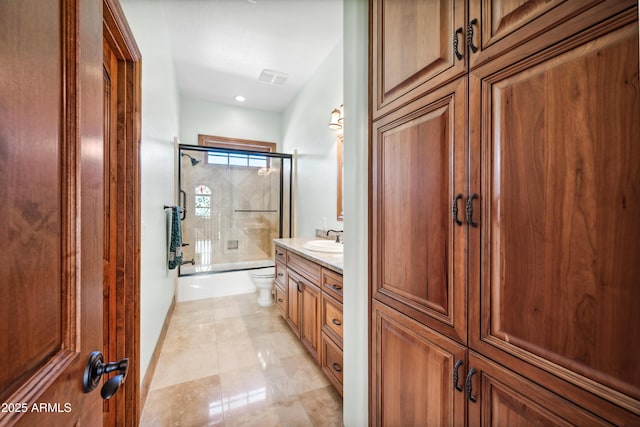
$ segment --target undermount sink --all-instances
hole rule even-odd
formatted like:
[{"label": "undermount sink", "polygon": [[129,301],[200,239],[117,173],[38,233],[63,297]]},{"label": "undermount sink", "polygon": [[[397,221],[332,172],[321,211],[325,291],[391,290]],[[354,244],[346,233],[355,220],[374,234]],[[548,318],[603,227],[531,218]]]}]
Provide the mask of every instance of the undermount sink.
[{"label": "undermount sink", "polygon": [[309,250],[321,252],[336,253],[343,253],[343,244],[330,240],[314,240],[304,243],[303,246],[304,248]]}]

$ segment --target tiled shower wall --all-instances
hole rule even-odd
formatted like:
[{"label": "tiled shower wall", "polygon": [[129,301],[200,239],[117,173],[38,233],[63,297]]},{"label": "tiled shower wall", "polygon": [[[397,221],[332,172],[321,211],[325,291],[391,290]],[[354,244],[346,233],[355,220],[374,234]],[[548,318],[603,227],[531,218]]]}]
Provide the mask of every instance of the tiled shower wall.
[{"label": "tiled shower wall", "polygon": [[[267,261],[273,259],[273,239],[279,237],[280,197],[280,172],[281,160],[277,158],[269,158],[269,167],[266,171],[256,167],[231,166],[206,164],[206,152],[184,151],[201,162],[194,166],[188,157],[182,157],[182,168],[181,187],[186,193],[186,203],[187,215],[182,224],[183,242],[190,245],[183,247],[185,262],[192,259],[196,262],[195,271],[212,271],[229,268],[224,266],[233,263],[245,263],[255,261]],[[195,217],[195,188],[200,185],[204,185],[211,189],[211,211],[209,217]],[[275,212],[259,212],[271,210]]]}]

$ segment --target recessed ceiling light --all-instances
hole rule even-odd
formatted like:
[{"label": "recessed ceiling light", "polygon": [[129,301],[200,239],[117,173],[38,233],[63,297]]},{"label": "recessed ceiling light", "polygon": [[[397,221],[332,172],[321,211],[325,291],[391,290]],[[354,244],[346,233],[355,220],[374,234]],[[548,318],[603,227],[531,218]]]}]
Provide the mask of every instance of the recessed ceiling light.
[{"label": "recessed ceiling light", "polygon": [[239,102],[243,102],[247,100],[246,99],[244,96],[240,95],[239,95],[235,97],[235,100]]}]

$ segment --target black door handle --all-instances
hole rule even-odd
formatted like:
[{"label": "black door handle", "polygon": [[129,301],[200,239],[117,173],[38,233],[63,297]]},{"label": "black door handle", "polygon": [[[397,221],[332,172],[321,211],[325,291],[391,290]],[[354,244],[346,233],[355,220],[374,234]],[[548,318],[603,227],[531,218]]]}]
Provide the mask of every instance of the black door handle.
[{"label": "black door handle", "polygon": [[468,198],[466,208],[466,219],[470,226],[474,227],[474,228],[478,226],[478,224],[477,223],[473,221],[473,200],[477,199],[478,195],[475,193]]},{"label": "black door handle", "polygon": [[472,385],[472,379],[473,375],[477,372],[475,368],[471,368],[467,376],[465,384],[466,392],[468,399],[472,402],[477,402],[477,397],[473,396]]},{"label": "black door handle", "polygon": [[458,385],[458,371],[459,367],[463,364],[463,361],[459,359],[455,364],[455,365],[453,369],[453,382],[454,388],[458,391],[463,391],[463,390],[462,386]]},{"label": "black door handle", "polygon": [[458,225],[458,226],[462,226],[462,221],[459,220],[458,215],[458,200],[462,199],[463,198],[462,194],[457,194],[453,200],[451,209],[454,223]]},{"label": "black door handle", "polygon": [[467,30],[467,43],[472,53],[473,52],[474,53],[478,51],[478,47],[475,46],[473,42],[474,30],[473,26],[478,23],[478,20],[474,18],[473,20],[469,22]]},{"label": "black door handle", "polygon": [[458,47],[458,34],[462,34],[463,32],[462,26],[455,31],[455,32],[453,36],[453,47],[454,53],[457,59],[460,60],[463,58],[463,55],[459,52]]},{"label": "black door handle", "polygon": [[181,209],[181,220],[184,221],[186,217],[186,192],[182,189],[178,192],[180,193]]},{"label": "black door handle", "polygon": [[101,390],[101,395],[104,400],[109,400],[124,382],[125,382],[128,370],[128,358],[124,358],[117,362],[104,363],[103,353],[95,351],[90,354],[89,359],[85,368],[83,379],[83,389],[85,393],[93,391],[98,385],[103,374],[107,374],[116,371],[119,373],[108,380],[103,386]]}]

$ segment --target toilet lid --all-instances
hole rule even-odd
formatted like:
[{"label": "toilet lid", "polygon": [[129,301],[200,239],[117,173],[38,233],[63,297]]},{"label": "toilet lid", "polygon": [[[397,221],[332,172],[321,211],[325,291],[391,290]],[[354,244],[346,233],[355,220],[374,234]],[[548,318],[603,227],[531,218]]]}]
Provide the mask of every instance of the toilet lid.
[{"label": "toilet lid", "polygon": [[263,278],[275,277],[275,268],[271,267],[272,268],[267,268],[258,270],[252,273],[253,278],[254,277],[265,277]]}]

